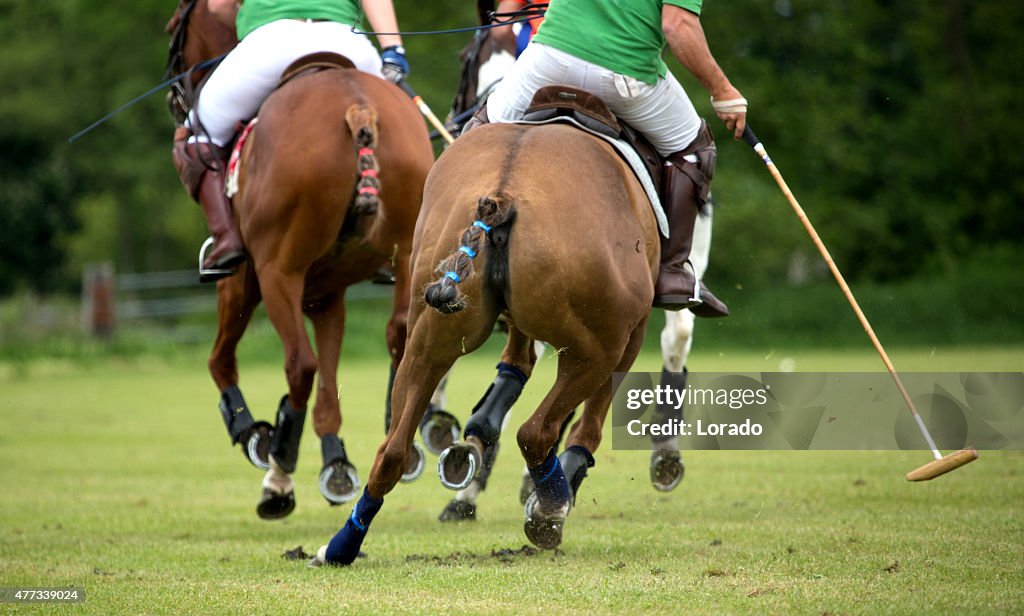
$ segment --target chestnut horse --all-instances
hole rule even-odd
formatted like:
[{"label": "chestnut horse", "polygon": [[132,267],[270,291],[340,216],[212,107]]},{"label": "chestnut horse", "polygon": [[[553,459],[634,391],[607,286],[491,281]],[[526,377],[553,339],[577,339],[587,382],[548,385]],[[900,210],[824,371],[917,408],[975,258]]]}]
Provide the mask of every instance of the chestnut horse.
[{"label": "chestnut horse", "polygon": [[[510,334],[503,360],[526,374],[532,368],[532,340],[543,340],[557,349],[557,378],[550,392],[517,432],[518,445],[537,487],[527,504],[525,531],[529,539],[542,548],[553,548],[561,542],[562,528],[573,498],[601,440],[601,431],[613,395],[612,372],[629,370],[639,350],[651,308],[660,250],[657,224],[642,186],[609,143],[565,124],[524,125],[496,124],[480,126],[462,136],[440,156],[429,175],[413,247],[413,289],[426,290],[426,303],[412,304],[405,357],[399,366],[393,392],[394,421],[378,451],[363,494],[343,528],[319,552],[313,563],[348,564],[354,560],[372,519],[401,476],[418,423],[438,382],[459,357],[476,349],[489,337],[500,314],[510,321]],[[561,425],[576,406],[584,403],[582,415],[569,432],[561,460],[553,454]]]},{"label": "chestnut horse", "polygon": [[[395,273],[395,296],[385,335],[393,366],[397,366],[403,355],[409,306],[409,262],[413,231],[433,153],[425,126],[413,102],[396,86],[376,76],[336,65],[347,60],[329,53],[311,68],[300,70],[266,99],[241,151],[237,193],[233,201],[234,214],[249,257],[237,274],[218,281],[218,332],[208,366],[221,395],[221,410],[234,442],[247,438],[238,427],[255,428],[238,384],[236,348],[260,299],[283,344],[288,392],[281,401],[269,445],[270,460],[257,513],[268,520],[288,515],[295,506],[292,481],[307,405],[318,370],[319,380],[312,425],[320,440],[323,459],[319,488],[330,504],[339,504],[358,494],[358,478],[338,437],[341,421],[336,375],[345,323],[345,291],[348,286],[372,277],[390,259]],[[193,1],[178,7],[182,62],[187,66],[223,52],[224,39],[209,33],[224,29],[205,10],[205,0]],[[313,322],[317,353],[313,349],[305,328],[305,316]]]}]

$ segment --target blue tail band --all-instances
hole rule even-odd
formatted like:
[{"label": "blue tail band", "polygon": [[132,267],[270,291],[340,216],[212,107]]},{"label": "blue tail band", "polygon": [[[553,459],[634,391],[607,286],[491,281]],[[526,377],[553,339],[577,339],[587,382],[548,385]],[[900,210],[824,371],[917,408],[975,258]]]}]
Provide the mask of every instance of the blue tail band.
[{"label": "blue tail band", "polygon": [[475,220],[477,221],[474,221],[473,226],[480,228],[486,232],[490,232],[492,227],[479,220]]},{"label": "blue tail band", "polygon": [[475,258],[475,257],[477,253],[467,246],[462,246],[458,249],[462,252],[468,255],[471,259]]},{"label": "blue tail band", "polygon": [[447,271],[444,276],[452,280],[457,283],[461,283],[461,279],[460,277],[456,272],[452,271]]}]

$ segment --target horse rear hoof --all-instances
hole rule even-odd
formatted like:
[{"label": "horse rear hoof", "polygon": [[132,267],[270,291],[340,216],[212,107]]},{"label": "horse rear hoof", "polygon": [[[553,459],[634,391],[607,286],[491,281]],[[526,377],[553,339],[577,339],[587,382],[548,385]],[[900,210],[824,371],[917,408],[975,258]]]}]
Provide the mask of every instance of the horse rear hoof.
[{"label": "horse rear hoof", "polygon": [[466,488],[472,481],[480,465],[481,455],[477,448],[467,442],[459,442],[453,444],[442,452],[438,460],[438,473],[441,482],[445,487],[456,491]]},{"label": "horse rear hoof", "polygon": [[272,433],[272,426],[267,422],[261,421],[254,424],[241,439],[242,450],[243,454],[250,463],[261,470],[269,470],[269,455]]},{"label": "horse rear hoof", "polygon": [[283,518],[289,515],[294,509],[296,504],[293,491],[283,495],[274,492],[264,487],[261,499],[257,507],[257,513],[260,518],[267,520],[274,520]]},{"label": "horse rear hoof", "polygon": [[680,483],[684,476],[685,468],[678,451],[668,451],[660,450],[652,452],[650,467],[650,476],[653,487],[659,491],[666,492],[671,491]]},{"label": "horse rear hoof", "polygon": [[351,464],[341,461],[336,461],[323,467],[319,476],[319,488],[321,493],[330,505],[335,506],[348,502],[358,496],[360,484],[356,469]]},{"label": "horse rear hoof", "polygon": [[524,532],[530,542],[539,548],[548,550],[556,548],[561,544],[564,525],[569,506],[567,502],[562,510],[549,515],[542,514],[538,510],[538,498],[535,492],[526,500],[525,513]]},{"label": "horse rear hoof", "polygon": [[426,449],[436,456],[440,454],[458,440],[461,432],[461,427],[457,418],[444,410],[436,409],[431,412],[429,417],[420,428],[420,434]]},{"label": "horse rear hoof", "polygon": [[423,450],[417,443],[413,442],[412,447],[406,461],[406,466],[400,481],[407,483],[414,481],[420,477],[425,467],[425,454]]},{"label": "horse rear hoof", "polygon": [[463,501],[452,499],[438,517],[441,522],[447,522],[476,521],[476,509],[475,504]]}]

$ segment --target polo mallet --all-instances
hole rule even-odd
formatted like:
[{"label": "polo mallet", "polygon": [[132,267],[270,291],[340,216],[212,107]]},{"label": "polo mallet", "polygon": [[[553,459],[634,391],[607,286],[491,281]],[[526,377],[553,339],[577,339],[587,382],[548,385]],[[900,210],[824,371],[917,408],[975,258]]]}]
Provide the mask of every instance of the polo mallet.
[{"label": "polo mallet", "polygon": [[413,101],[417,106],[422,114],[446,141],[449,144],[453,143],[454,139],[450,133],[439,120],[426,103],[412,88],[404,79],[396,83]]},{"label": "polo mallet", "polygon": [[932,438],[894,367],[836,265],[825,246],[762,144],[748,125],[743,134],[743,140],[751,146],[764,163],[805,228],[829,268],[894,381],[902,397],[933,454],[934,460],[906,474],[907,481],[920,481],[929,480],[958,468],[978,458],[978,451],[973,448],[966,448],[944,457],[937,448]]}]

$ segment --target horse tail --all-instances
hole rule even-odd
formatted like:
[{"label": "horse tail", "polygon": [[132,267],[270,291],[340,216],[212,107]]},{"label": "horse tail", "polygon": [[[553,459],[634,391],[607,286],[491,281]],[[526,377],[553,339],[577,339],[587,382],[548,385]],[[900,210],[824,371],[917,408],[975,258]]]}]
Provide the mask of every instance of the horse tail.
[{"label": "horse tail", "polygon": [[359,176],[356,186],[356,195],[353,203],[356,213],[371,215],[375,213],[380,203],[379,197],[380,183],[378,176],[379,166],[375,152],[379,132],[376,111],[367,105],[353,104],[346,111],[345,118],[357,150],[357,172]]},{"label": "horse tail", "polygon": [[460,248],[437,265],[436,272],[442,276],[425,288],[425,302],[443,314],[459,312],[466,307],[465,297],[458,285],[474,274],[473,260],[488,240],[492,248],[488,265],[490,282],[504,285],[504,271],[508,268],[506,263],[494,263],[497,251],[503,249],[507,241],[507,230],[514,218],[515,212],[514,199],[502,192],[495,192],[478,199],[475,221],[462,233]]}]

